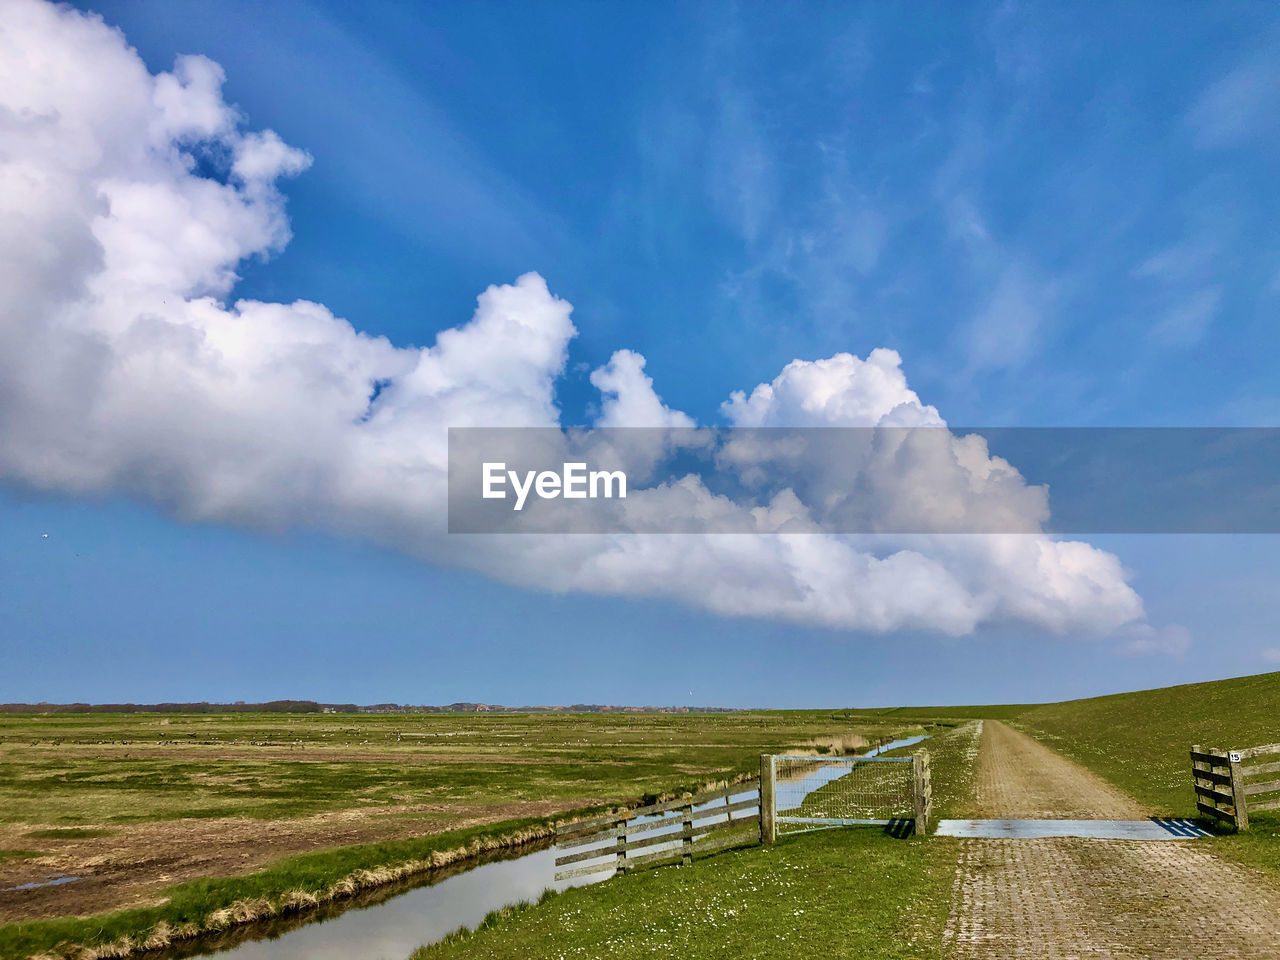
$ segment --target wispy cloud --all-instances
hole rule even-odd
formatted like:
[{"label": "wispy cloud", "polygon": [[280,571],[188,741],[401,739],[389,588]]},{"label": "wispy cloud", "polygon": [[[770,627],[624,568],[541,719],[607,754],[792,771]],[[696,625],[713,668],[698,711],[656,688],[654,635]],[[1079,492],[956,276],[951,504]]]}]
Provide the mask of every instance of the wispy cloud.
[{"label": "wispy cloud", "polygon": [[1222,292],[1216,287],[1208,287],[1192,294],[1182,302],[1168,310],[1162,318],[1152,326],[1149,336],[1152,341],[1161,345],[1173,347],[1191,347],[1204,339],[1218,310]]},{"label": "wispy cloud", "polygon": [[1132,625],[1124,628],[1118,633],[1119,640],[1114,652],[1124,656],[1166,656],[1178,659],[1184,658],[1191,646],[1191,633],[1186,627],[1175,624],[1157,627],[1145,623]]},{"label": "wispy cloud", "polygon": [[1273,35],[1263,49],[1251,54],[1199,95],[1186,114],[1186,122],[1192,130],[1195,145],[1202,149],[1222,149],[1238,147],[1256,138],[1273,132],[1280,123],[1280,46]]},{"label": "wispy cloud", "polygon": [[967,373],[973,373],[1021,366],[1039,351],[1043,343],[1046,328],[1055,308],[1055,284],[1051,281],[1034,279],[1025,267],[1014,264],[1004,269],[999,275],[985,303],[970,320],[965,328],[964,341],[968,358]]}]

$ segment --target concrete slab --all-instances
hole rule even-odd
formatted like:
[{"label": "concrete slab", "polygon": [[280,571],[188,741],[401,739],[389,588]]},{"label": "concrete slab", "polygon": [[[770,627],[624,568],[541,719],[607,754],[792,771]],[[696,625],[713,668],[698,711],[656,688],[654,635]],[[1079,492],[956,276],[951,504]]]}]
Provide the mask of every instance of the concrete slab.
[{"label": "concrete slab", "polygon": [[936,833],[945,836],[1002,839],[1011,838],[1026,839],[1060,837],[1096,839],[1149,840],[1189,839],[1211,836],[1210,832],[1192,821],[1175,819],[1151,819],[1145,820],[940,820]]}]

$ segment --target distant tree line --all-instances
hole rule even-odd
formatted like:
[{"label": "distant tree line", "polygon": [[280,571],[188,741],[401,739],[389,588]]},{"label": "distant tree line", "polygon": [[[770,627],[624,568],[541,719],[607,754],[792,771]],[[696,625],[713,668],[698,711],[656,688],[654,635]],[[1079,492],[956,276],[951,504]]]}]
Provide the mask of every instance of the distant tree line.
[{"label": "distant tree line", "polygon": [[309,700],[276,700],[271,702],[251,703],[244,702],[226,703],[201,702],[144,704],[126,703],[10,703],[0,704],[0,714],[26,714],[171,713],[194,714],[269,713],[459,713],[474,712],[519,713],[560,712],[567,713],[598,713],[609,712],[632,713],[733,712],[738,708],[670,706],[618,706],[590,704],[523,706],[515,707],[469,702],[458,702],[446,705],[407,705],[388,703],[367,705],[322,703]]}]

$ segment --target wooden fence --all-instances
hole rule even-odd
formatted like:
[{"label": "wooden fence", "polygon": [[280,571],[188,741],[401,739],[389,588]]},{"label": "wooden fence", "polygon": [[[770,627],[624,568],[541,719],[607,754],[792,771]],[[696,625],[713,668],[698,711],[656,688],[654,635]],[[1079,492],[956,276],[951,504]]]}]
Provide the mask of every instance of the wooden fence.
[{"label": "wooden fence", "polygon": [[[738,846],[756,845],[760,842],[761,805],[758,780],[754,779],[690,797],[628,810],[624,816],[599,817],[561,825],[557,830],[557,849],[590,848],[556,857],[556,868],[581,863],[586,865],[556,872],[556,880],[569,879],[607,870],[616,873],[667,863],[691,863],[695,855],[701,856]],[[747,793],[756,794],[748,799],[733,799]],[[597,846],[613,840],[613,846]]]},{"label": "wooden fence", "polygon": [[[1248,829],[1250,811],[1280,810],[1280,780],[1273,776],[1280,773],[1280,762],[1249,763],[1258,758],[1280,756],[1280,743],[1235,750],[1222,750],[1194,745],[1190,753],[1197,807],[1200,811],[1216,819],[1233,824],[1239,831]],[[1272,779],[1261,779],[1270,775]]]},{"label": "wooden fence", "polygon": [[[777,803],[776,756],[762,755],[760,777],[685,798],[647,805],[616,815],[597,817],[565,824],[557,827],[556,850],[573,850],[555,857],[556,881],[608,871],[617,874],[640,868],[678,862],[688,864],[695,858],[736,847],[775,843],[777,835]],[[923,751],[911,758],[838,758],[853,763],[911,763],[915,834],[925,834],[932,811],[929,755]],[[896,821],[824,818],[813,822],[825,825],[891,823]],[[836,762],[834,758],[804,757],[816,764]]]}]

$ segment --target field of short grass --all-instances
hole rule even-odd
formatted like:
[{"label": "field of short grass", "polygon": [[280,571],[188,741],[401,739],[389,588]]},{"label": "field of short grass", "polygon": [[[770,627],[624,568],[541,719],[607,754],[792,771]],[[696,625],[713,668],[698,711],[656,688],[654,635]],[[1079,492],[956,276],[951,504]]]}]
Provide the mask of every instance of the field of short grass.
[{"label": "field of short grass", "polygon": [[557,800],[576,806],[633,798],[756,768],[758,753],[802,747],[818,738],[890,736],[904,728],[897,721],[854,720],[827,710],[720,714],[342,715],[225,714],[221,715],[57,715],[0,717],[0,823],[102,828],[113,825],[192,817],[288,818],[350,807],[432,802],[480,806],[524,800]]}]

